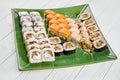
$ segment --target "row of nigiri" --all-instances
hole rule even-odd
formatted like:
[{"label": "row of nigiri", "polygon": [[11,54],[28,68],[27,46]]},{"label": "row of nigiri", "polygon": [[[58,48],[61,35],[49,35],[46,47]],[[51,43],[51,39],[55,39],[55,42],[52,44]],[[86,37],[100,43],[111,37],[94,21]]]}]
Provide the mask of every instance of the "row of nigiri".
[{"label": "row of nigiri", "polygon": [[32,63],[46,62],[53,61],[55,60],[54,53],[52,48],[49,42],[48,37],[46,34],[46,33],[43,21],[39,13],[40,12],[29,12],[31,13],[25,12],[19,12],[21,26],[22,26],[23,37],[26,48],[26,49],[28,53],[29,62]]}]

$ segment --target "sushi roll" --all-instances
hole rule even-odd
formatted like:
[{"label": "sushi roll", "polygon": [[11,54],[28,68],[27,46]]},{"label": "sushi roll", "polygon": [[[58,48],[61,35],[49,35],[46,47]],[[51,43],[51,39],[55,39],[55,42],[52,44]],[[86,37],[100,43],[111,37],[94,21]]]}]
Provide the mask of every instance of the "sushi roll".
[{"label": "sushi roll", "polygon": [[83,20],[83,25],[87,27],[95,24],[95,21],[93,19],[89,19],[84,21]]},{"label": "sushi roll", "polygon": [[38,44],[38,40],[34,38],[32,38],[25,41],[26,46],[34,44]]},{"label": "sushi roll", "polygon": [[60,23],[57,25],[61,28],[65,28],[69,29],[71,27],[67,25],[69,24]]},{"label": "sushi roll", "polygon": [[53,51],[54,49],[55,56],[59,56],[63,54],[63,48],[61,44],[55,44],[57,45],[52,45]]},{"label": "sushi roll", "polygon": [[90,40],[86,38],[82,38],[79,43],[79,47],[82,49],[83,49],[88,52],[91,52],[92,50],[93,45],[91,41]]},{"label": "sushi roll", "polygon": [[44,23],[42,22],[34,22],[34,26],[37,27],[44,27]]},{"label": "sushi roll", "polygon": [[63,28],[59,30],[59,37],[60,37],[64,40],[69,39],[71,33],[70,30],[66,28]]},{"label": "sushi roll", "polygon": [[32,21],[35,22],[41,22],[42,20],[41,16],[32,16]]},{"label": "sushi roll", "polygon": [[98,31],[95,32],[90,35],[90,39],[93,41],[98,39],[102,37],[101,33]]},{"label": "sushi roll", "polygon": [[27,12],[20,12],[17,14],[21,17],[22,16],[29,16],[29,13]]},{"label": "sushi roll", "polygon": [[74,25],[75,22],[76,21],[70,18],[66,18],[66,19],[68,22],[69,23],[73,23]]},{"label": "sushi roll", "polygon": [[91,17],[90,13],[86,12],[85,12],[81,14],[80,13],[80,18],[82,21],[90,18]]},{"label": "sushi roll", "polygon": [[40,45],[40,50],[42,50],[46,48],[52,48],[50,44],[42,44],[44,45]]},{"label": "sushi roll", "polygon": [[42,51],[43,57],[43,61],[46,62],[50,62],[55,60],[54,51],[50,48],[44,48]]},{"label": "sushi roll", "polygon": [[36,33],[36,37],[38,40],[42,39],[47,38],[47,37],[46,33],[42,32],[38,32]]},{"label": "sushi roll", "polygon": [[70,55],[75,53],[76,49],[75,44],[72,42],[65,42],[63,45],[64,53],[62,54],[66,55]]},{"label": "sushi roll", "polygon": [[52,37],[49,38],[50,44],[60,44],[61,42],[60,38],[56,36]]},{"label": "sushi roll", "polygon": [[38,44],[40,45],[49,44],[50,43],[48,38],[46,38],[38,40]]},{"label": "sushi roll", "polygon": [[70,28],[70,32],[73,33],[79,34],[80,32],[78,28]]},{"label": "sushi roll", "polygon": [[97,52],[103,51],[103,50],[107,49],[107,45],[104,39],[100,38],[100,39],[94,41],[93,44],[93,45],[95,49],[93,49]]},{"label": "sushi roll", "polygon": [[37,32],[41,32],[45,33],[46,32],[44,27],[38,27],[34,26],[34,30],[37,34]]},{"label": "sushi roll", "polygon": [[89,33],[92,33],[98,30],[98,27],[95,25],[91,25],[93,26],[89,26],[87,29]]},{"label": "sushi roll", "polygon": [[34,43],[36,44],[31,44],[27,46],[27,51],[29,51],[33,49],[39,49],[40,48],[39,44],[38,44]]},{"label": "sushi roll", "polygon": [[38,63],[42,62],[42,52],[38,49],[33,49],[28,52],[29,62],[32,63]]},{"label": "sushi roll", "polygon": [[23,34],[24,32],[33,31],[33,28],[31,27],[23,27],[22,30]]},{"label": "sushi roll", "polygon": [[33,31],[26,31],[28,32],[24,32],[23,35],[24,40],[29,40],[27,39],[35,38],[35,32]]},{"label": "sushi roll", "polygon": [[78,25],[73,23],[69,23],[68,26],[71,28],[79,28],[79,26]]},{"label": "sushi roll", "polygon": [[59,26],[56,24],[52,24],[51,26],[50,24],[48,31],[49,31],[49,35],[50,35],[54,36],[59,34],[60,26]]},{"label": "sushi roll", "polygon": [[22,27],[33,27],[33,23],[31,22],[23,22],[22,25]]},{"label": "sushi roll", "polygon": [[21,15],[20,20],[21,23],[26,22],[31,22],[32,20],[30,16],[22,16]]},{"label": "sushi roll", "polygon": [[33,16],[40,16],[40,13],[38,12],[30,12],[30,15]]},{"label": "sushi roll", "polygon": [[82,38],[82,35],[80,34],[74,33],[73,32],[70,36],[72,40],[73,40],[78,43],[78,41],[79,43]]}]

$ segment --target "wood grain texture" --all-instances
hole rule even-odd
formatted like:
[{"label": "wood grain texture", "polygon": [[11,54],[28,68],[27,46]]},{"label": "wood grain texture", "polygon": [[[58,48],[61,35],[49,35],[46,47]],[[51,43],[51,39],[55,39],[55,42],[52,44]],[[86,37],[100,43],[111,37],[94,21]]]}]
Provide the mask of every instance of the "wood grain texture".
[{"label": "wood grain texture", "polygon": [[[120,9],[117,9],[120,7],[119,2],[120,4],[120,0],[28,0],[13,0],[12,2],[9,0],[2,0],[0,4],[1,9],[0,10],[1,14],[0,15],[0,52],[0,79],[3,80],[39,80],[37,79],[44,80],[120,80],[120,75],[119,77],[120,71],[120,54],[119,56],[120,51],[119,47],[120,41],[120,37],[118,36],[116,36],[120,34],[120,18],[119,13],[120,15]],[[85,3],[89,3],[95,18],[99,26],[110,45],[118,57],[118,60],[101,63],[93,64],[91,65],[79,66],[67,68],[45,70],[25,71],[18,71],[17,59],[16,54],[15,42],[14,35],[13,25],[11,12],[11,8],[54,8],[65,7],[74,6],[82,4],[87,4]]]}]

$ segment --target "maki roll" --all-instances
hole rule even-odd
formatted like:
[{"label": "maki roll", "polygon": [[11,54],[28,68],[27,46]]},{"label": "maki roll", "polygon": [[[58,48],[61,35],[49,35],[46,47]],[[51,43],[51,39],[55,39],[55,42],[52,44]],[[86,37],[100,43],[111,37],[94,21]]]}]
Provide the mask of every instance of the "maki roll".
[{"label": "maki roll", "polygon": [[74,23],[70,23],[67,25],[71,28],[78,28],[80,27],[76,24]]},{"label": "maki roll", "polygon": [[23,27],[22,29],[22,33],[26,32],[33,31],[33,28],[31,27]]},{"label": "maki roll", "polygon": [[54,49],[55,56],[59,56],[63,54],[63,48],[61,44],[55,44],[57,45],[52,45],[53,51]]},{"label": "maki roll", "polygon": [[39,32],[44,32],[45,33],[46,32],[44,27],[36,27],[35,25],[34,30],[36,33]]},{"label": "maki roll", "polygon": [[34,26],[37,27],[44,27],[44,23],[42,22],[34,22]]},{"label": "maki roll", "polygon": [[38,40],[39,45],[49,44],[49,42],[50,44],[49,39],[45,38],[44,39]]},{"label": "maki roll", "polygon": [[83,20],[83,25],[87,27],[95,24],[95,21],[93,19],[89,19],[84,21]]},{"label": "maki roll", "polygon": [[98,30],[98,27],[95,25],[91,25],[93,26],[89,26],[87,29],[89,33],[92,33]]},{"label": "maki roll", "polygon": [[40,45],[40,50],[42,50],[46,48],[52,48],[50,44],[42,44],[44,45]]},{"label": "maki roll", "polygon": [[100,38],[102,39],[95,40],[93,43],[93,47],[94,46],[96,52],[99,52],[105,50],[107,47],[107,45],[104,39]]},{"label": "maki roll", "polygon": [[73,32],[70,36],[72,40],[73,40],[78,43],[78,41],[79,43],[82,38],[82,35],[80,34],[74,33]]},{"label": "maki roll", "polygon": [[42,20],[41,16],[32,16],[32,21],[35,22],[41,22]]},{"label": "maki roll", "polygon": [[70,28],[70,32],[73,33],[79,34],[80,32],[78,28]]},{"label": "maki roll", "polygon": [[31,22],[23,22],[22,25],[22,27],[33,27],[33,23]]},{"label": "maki roll", "polygon": [[30,15],[33,16],[40,16],[40,13],[38,12],[30,12]]},{"label": "maki roll", "polygon": [[47,38],[47,37],[46,33],[42,32],[38,32],[36,33],[36,37],[38,40],[42,39]]},{"label": "maki roll", "polygon": [[34,50],[30,50],[28,54],[30,64],[31,63],[37,63],[42,62],[42,54],[40,50],[38,49],[32,49]]},{"label": "maki roll", "polygon": [[63,28],[59,30],[59,37],[60,37],[64,40],[69,39],[71,33],[70,30],[66,28]]},{"label": "maki roll", "polygon": [[55,36],[53,37],[51,37],[49,38],[50,44],[57,44],[61,43],[61,41],[59,37]]},{"label": "maki roll", "polygon": [[49,26],[49,35],[58,35],[59,34],[60,26],[57,25],[57,24],[53,24]]},{"label": "maki roll", "polygon": [[74,25],[75,22],[76,21],[70,18],[66,18],[67,22],[69,23],[73,23]]},{"label": "maki roll", "polygon": [[21,23],[26,22],[31,22],[32,20],[30,16],[22,16],[21,15],[20,20]]},{"label": "maki roll", "polygon": [[35,43],[36,44],[31,44],[27,46],[27,51],[29,51],[33,49],[39,49],[40,46],[39,45]]},{"label": "maki roll", "polygon": [[93,46],[92,42],[88,39],[86,38],[82,38],[79,43],[79,47],[82,49],[83,49],[88,52],[91,52],[93,47]]},{"label": "maki roll", "polygon": [[70,55],[75,53],[76,49],[75,44],[71,42],[65,42],[63,45],[64,53],[62,54],[66,55]]},{"label": "maki roll", "polygon": [[98,39],[102,37],[101,33],[98,31],[95,32],[90,35],[90,39],[93,41]]},{"label": "maki roll", "polygon": [[27,12],[20,12],[18,13],[20,17],[23,16],[29,16],[29,13]]},{"label": "maki roll", "polygon": [[26,47],[27,45],[38,44],[38,40],[34,38],[32,38],[25,41]]},{"label": "maki roll", "polygon": [[91,17],[90,14],[91,13],[85,12],[81,14],[80,13],[80,18],[82,21],[90,18]]},{"label": "maki roll", "polygon": [[26,31],[28,32],[24,32],[23,35],[24,40],[29,40],[27,39],[35,38],[35,32],[33,31]]},{"label": "maki roll", "polygon": [[43,57],[43,61],[46,62],[50,62],[55,60],[54,53],[54,51],[50,48],[44,48],[42,51]]}]

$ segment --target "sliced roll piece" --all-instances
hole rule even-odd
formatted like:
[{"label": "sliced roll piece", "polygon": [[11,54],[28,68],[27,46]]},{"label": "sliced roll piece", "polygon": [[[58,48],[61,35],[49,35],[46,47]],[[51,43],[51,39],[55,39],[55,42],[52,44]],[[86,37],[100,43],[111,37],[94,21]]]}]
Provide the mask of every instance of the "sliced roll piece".
[{"label": "sliced roll piece", "polygon": [[18,13],[20,17],[23,16],[29,16],[29,13],[27,12],[21,11],[23,12],[18,12]]},{"label": "sliced roll piece", "polygon": [[38,44],[38,40],[34,38],[32,38],[25,41],[26,47],[27,45]]},{"label": "sliced roll piece", "polygon": [[52,45],[53,51],[54,49],[55,56],[59,56],[63,54],[63,46],[60,44],[55,44],[57,45]]},{"label": "sliced roll piece", "polygon": [[44,48],[42,51],[43,57],[43,61],[46,62],[50,62],[55,60],[54,53],[53,49],[49,48]]},{"label": "sliced roll piece", "polygon": [[32,16],[32,21],[35,22],[41,22],[42,21],[42,17],[40,16]]},{"label": "sliced roll piece", "polygon": [[42,62],[42,54],[40,50],[38,49],[35,49],[31,50],[28,52],[29,62],[32,63],[38,63]]},{"label": "sliced roll piece", "polygon": [[36,37],[38,40],[42,39],[47,38],[47,36],[45,32],[38,32],[36,33]]},{"label": "sliced roll piece", "polygon": [[61,43],[61,41],[59,37],[55,36],[53,37],[51,37],[49,38],[50,44],[57,44]]},{"label": "sliced roll piece", "polygon": [[23,34],[25,32],[33,31],[33,28],[31,27],[23,27],[22,30]]},{"label": "sliced roll piece", "polygon": [[21,24],[24,22],[31,22],[32,20],[30,16],[21,16],[20,19]]},{"label": "sliced roll piece", "polygon": [[23,22],[22,25],[22,27],[33,27],[33,23],[31,22]]},{"label": "sliced roll piece", "polygon": [[48,38],[46,38],[38,40],[38,43],[39,45],[50,44],[50,42]]},{"label": "sliced roll piece", "polygon": [[95,32],[90,35],[90,39],[93,41],[98,39],[101,38],[102,38],[102,33],[101,35],[100,31],[97,31]]},{"label": "sliced roll piece", "polygon": [[24,40],[29,40],[27,39],[35,38],[35,32],[33,31],[26,31],[28,32],[24,32],[23,35]]},{"label": "sliced roll piece", "polygon": [[52,48],[50,44],[42,44],[44,45],[40,45],[40,50],[42,50],[46,48]]},{"label": "sliced roll piece", "polygon": [[34,26],[37,27],[44,27],[44,23],[42,22],[34,22]]},{"label": "sliced roll piece", "polygon": [[95,21],[93,19],[89,19],[84,21],[83,20],[83,25],[87,27],[95,24]]},{"label": "sliced roll piece", "polygon": [[101,38],[99,39],[94,41],[93,44],[94,47],[96,52],[104,51],[104,50],[108,48],[106,42],[103,38]]},{"label": "sliced roll piece", "polygon": [[36,33],[39,32],[44,32],[45,33],[46,32],[44,27],[38,27],[34,26],[34,30]]},{"label": "sliced roll piece", "polygon": [[34,16],[40,16],[40,13],[38,12],[33,11],[29,13],[31,14],[29,15]]},{"label": "sliced roll piece", "polygon": [[85,12],[81,14],[80,13],[80,18],[82,21],[90,18],[91,17],[90,13],[86,12]]},{"label": "sliced roll piece", "polygon": [[64,53],[62,54],[66,55],[70,55],[75,53],[76,49],[75,44],[72,42],[65,42],[63,45]]},{"label": "sliced roll piece", "polygon": [[87,27],[87,29],[89,33],[90,34],[98,30],[98,27],[96,25],[92,25],[92,26]]},{"label": "sliced roll piece", "polygon": [[39,49],[40,48],[40,44],[39,46],[36,42],[35,44],[31,44],[27,46],[27,51],[29,51],[33,49]]}]

